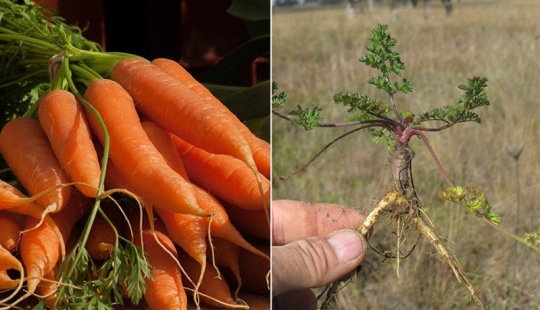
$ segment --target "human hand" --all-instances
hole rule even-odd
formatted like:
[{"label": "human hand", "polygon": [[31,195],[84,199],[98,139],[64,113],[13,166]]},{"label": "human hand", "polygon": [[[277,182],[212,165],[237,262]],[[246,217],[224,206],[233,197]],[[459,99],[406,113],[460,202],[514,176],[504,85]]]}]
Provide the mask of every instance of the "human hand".
[{"label": "human hand", "polygon": [[312,204],[304,202],[288,200],[277,200],[272,202],[272,243],[272,295],[275,296],[274,302],[280,309],[316,309],[316,296],[309,288],[321,287],[336,281],[347,275],[357,267],[365,257],[367,243],[362,235],[355,231],[366,218],[363,214],[355,210],[332,204]]}]

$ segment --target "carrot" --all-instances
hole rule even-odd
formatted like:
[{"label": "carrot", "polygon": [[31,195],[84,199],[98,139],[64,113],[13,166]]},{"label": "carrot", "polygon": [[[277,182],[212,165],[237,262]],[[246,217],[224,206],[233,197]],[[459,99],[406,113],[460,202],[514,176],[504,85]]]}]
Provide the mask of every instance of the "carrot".
[{"label": "carrot", "polygon": [[2,246],[0,246],[0,290],[16,288],[15,287],[20,284],[21,280],[15,280],[10,277],[7,272],[8,270],[13,269],[20,272],[22,276],[24,274],[23,267],[20,261],[14,256],[6,249]]},{"label": "carrot", "polygon": [[257,171],[250,148],[243,136],[233,124],[229,116],[213,107],[191,91],[183,84],[148,61],[140,58],[130,58],[119,61],[111,71],[111,78],[121,84],[131,95],[137,103],[137,108],[141,114],[153,121],[165,129],[181,137],[190,143],[210,152],[231,155],[244,161],[253,172]]},{"label": "carrot", "polygon": [[74,191],[69,202],[60,212],[50,215],[54,223],[56,223],[61,235],[60,239],[56,233],[54,228],[47,222],[39,223],[37,219],[30,217],[26,218],[25,224],[20,243],[20,251],[23,262],[27,272],[27,280],[28,296],[36,291],[37,287],[43,278],[47,275],[50,277],[60,259],[61,250],[66,246],[65,241],[70,235],[71,231],[76,223],[92,206],[90,200],[78,191]]},{"label": "carrot", "polygon": [[[205,268],[206,260],[206,251],[207,247],[206,240],[208,227],[207,222],[203,218],[185,214],[174,213],[158,209],[157,212],[162,219],[172,240],[186,251],[191,256]],[[149,121],[142,121],[142,126],[151,141],[164,157],[170,167],[187,180],[189,179],[182,162],[176,150],[174,143],[168,133],[160,127],[154,123]],[[196,199],[199,188],[193,186]]]},{"label": "carrot", "polygon": [[[136,191],[147,197],[153,204],[172,212],[187,213],[202,216],[207,216],[198,206],[189,184],[168,166],[162,155],[158,152],[148,138],[141,125],[131,97],[119,84],[111,80],[102,79],[94,82],[86,89],[85,97],[101,115],[110,135],[110,158],[117,168],[126,178]],[[105,136],[94,115],[87,111],[90,126],[103,145]]]},{"label": "carrot", "polygon": [[56,301],[56,296],[55,292],[57,291],[58,287],[58,283],[56,282],[57,272],[57,268],[53,268],[51,271],[43,275],[43,279],[40,282],[36,288],[36,292],[41,298],[45,298],[45,304],[48,309],[53,309]]},{"label": "carrot", "polygon": [[[3,290],[10,289],[14,288],[19,284],[20,280],[15,280],[10,277],[7,272],[7,270],[0,269],[0,290]],[[9,269],[13,269],[10,266]],[[0,256],[1,258],[1,253]]]},{"label": "carrot", "polygon": [[271,169],[270,164],[270,144],[254,135],[245,124],[241,122],[238,118],[209,91],[205,86],[200,83],[186,70],[177,62],[170,59],[163,58],[153,59],[152,63],[185,85],[196,94],[230,117],[234,125],[242,134],[248,143],[249,145],[259,172],[263,174],[265,177],[270,178],[270,173]]},{"label": "carrot", "polygon": [[[17,188],[10,184],[0,179],[0,209],[6,209],[23,206],[27,204],[34,204],[39,208],[35,210],[42,211],[35,213],[41,215],[44,209],[38,206],[34,203],[35,198],[25,197]],[[26,212],[22,214],[27,214]]]},{"label": "carrot", "polygon": [[20,214],[28,215],[38,219],[44,218],[44,209],[40,206],[33,202],[34,200],[33,198],[29,198],[24,196],[24,194],[15,187],[4,181],[0,179],[0,210],[8,210],[8,211]]},{"label": "carrot", "polygon": [[[206,267],[206,251],[207,247],[206,242],[208,223],[203,217],[197,216],[190,214],[174,213],[158,207],[156,210],[160,216],[172,240],[184,249],[201,264],[203,271]],[[156,147],[167,155],[166,161],[176,169],[183,178],[185,174],[182,163],[178,162],[176,166],[173,163],[180,160],[169,136],[162,130],[158,127],[155,127],[153,123],[147,122],[143,122],[143,127]],[[112,162],[108,162],[107,173],[105,180],[105,185],[109,188],[122,188],[140,196],[133,188]],[[153,219],[153,214],[152,207],[145,197],[139,197],[147,212],[148,218]],[[199,188],[193,187],[194,192]]]},{"label": "carrot", "polygon": [[[211,235],[225,238],[237,245],[250,249],[254,249],[247,243],[231,224],[223,207],[218,200],[202,188],[194,184],[194,190],[197,201],[199,205],[206,213],[215,215],[213,219],[193,219],[189,217],[158,211],[174,241],[184,249],[187,253],[198,261],[203,267],[206,248],[206,244],[204,241],[206,237],[206,227],[210,226]],[[153,123],[149,122],[143,122],[143,126],[151,140],[162,153],[167,161],[171,163],[178,161],[178,153],[173,152],[174,144],[170,135],[169,136],[170,140],[165,138],[166,132]],[[178,172],[179,174],[184,175],[186,171],[183,171],[184,166],[180,162]]]},{"label": "carrot", "polygon": [[[10,295],[1,300],[0,299],[0,304],[5,305],[9,300],[10,310],[16,303],[11,302],[10,300],[16,296],[20,291],[24,282],[24,268],[22,264],[19,259],[12,255],[12,253],[1,246],[0,247],[0,290],[6,290],[8,289],[12,291]],[[8,271],[13,270],[18,271],[19,275],[19,279],[12,279]]]},{"label": "carrot", "polygon": [[[43,221],[53,228],[58,239],[63,241],[63,237],[58,226],[57,225],[50,215],[45,213],[42,207],[33,202],[33,198],[24,197],[26,196],[16,188],[2,180],[0,180],[0,209],[5,209],[11,212],[19,214],[27,215],[39,220],[39,224]],[[60,248],[63,256],[65,253],[65,248]]]},{"label": "carrot", "polygon": [[6,162],[12,171],[30,195],[35,195],[47,190],[50,190],[44,194],[35,201],[50,212],[57,212],[65,206],[70,196],[70,187],[59,187],[52,190],[50,189],[63,184],[69,183],[69,179],[63,170],[54,153],[46,135],[37,120],[26,117],[20,117],[12,120],[5,125],[0,133],[0,150]]},{"label": "carrot", "polygon": [[206,189],[217,197],[243,208],[251,210],[261,210],[270,204],[270,181],[261,175],[260,178],[262,187],[264,192],[264,199],[261,195],[258,185],[258,181],[248,167],[239,160],[227,155],[217,154],[212,154],[190,144],[177,136],[172,135],[175,144],[189,177],[193,182]]},{"label": "carrot", "polygon": [[46,221],[35,228],[39,223],[37,219],[27,216],[24,228],[27,231],[22,234],[20,245],[20,251],[23,263],[26,269],[27,277],[27,285],[28,295],[34,294],[37,286],[44,275],[51,272],[60,258],[60,241],[52,228]]},{"label": "carrot", "polygon": [[[191,217],[159,210],[157,212],[163,220],[172,239],[179,245],[192,257],[201,264],[203,272],[206,267],[205,257],[206,247],[206,229],[210,224],[210,231],[213,236],[221,237],[226,239],[241,247],[258,252],[241,235],[230,222],[224,208],[217,199],[201,187],[194,184],[193,187],[199,206],[208,214],[213,214],[213,219],[195,219]],[[164,132],[150,122],[143,122],[143,126],[147,131],[149,137],[162,152],[168,162],[174,162],[178,160],[177,153],[171,152],[171,144],[163,136]],[[177,171],[181,174],[186,173],[182,171]],[[268,226],[266,220],[264,225]]]},{"label": "carrot", "polygon": [[[237,305],[231,294],[230,288],[224,278],[220,277],[214,268],[207,268],[202,276],[203,280],[198,290],[200,294],[200,298],[201,302],[209,306],[223,308],[223,307],[230,308],[250,308],[242,305]],[[186,253],[182,250],[178,250],[178,257],[185,271],[190,278],[199,278],[201,273],[198,263]],[[188,282],[187,286],[193,288],[192,284]],[[198,298],[195,295],[194,298]]]},{"label": "carrot", "polygon": [[165,225],[169,237],[200,264],[202,270],[206,269],[206,261],[207,243],[206,243],[208,223],[205,218],[193,216],[194,215],[173,213],[157,208],[156,211]]},{"label": "carrot", "polygon": [[174,142],[168,132],[156,124],[152,122],[148,121],[144,121],[140,123],[148,136],[150,140],[156,148],[163,156],[171,168],[178,173],[187,181],[190,181],[186,171],[183,163],[176,149]]},{"label": "carrot", "polygon": [[224,208],[214,196],[207,192],[201,189],[198,192],[197,198],[201,207],[205,212],[213,214],[211,218],[205,218],[205,220],[209,222],[211,236],[225,239],[268,260],[270,259],[266,254],[253,247],[250,243],[246,241],[234,226],[232,225]]},{"label": "carrot", "polygon": [[233,243],[228,240],[217,237],[212,239],[212,243],[215,249],[214,251],[216,255],[213,257],[208,257],[209,260],[215,258],[215,263],[217,267],[226,267],[231,271],[235,278],[237,286],[235,293],[235,299],[238,300],[239,291],[242,285],[242,279],[240,275],[239,261],[240,251],[240,247]]},{"label": "carrot", "polygon": [[[51,215],[51,217],[57,224],[62,236],[62,240],[59,240],[60,248],[73,248],[73,243],[74,239],[78,239],[78,234],[75,238],[72,233],[76,224],[92,207],[92,201],[85,195],[78,190],[74,190],[68,203],[60,212]],[[41,296],[46,296],[45,302],[48,308],[52,308],[56,301],[56,295],[55,293],[59,285],[56,279],[58,275],[55,261],[52,258],[49,264],[53,265],[52,269],[46,268],[36,288],[36,292]],[[72,243],[69,246],[67,243],[68,241]],[[47,252],[46,249],[43,253]]]},{"label": "carrot", "polygon": [[12,252],[16,249],[19,239],[19,235],[21,231],[21,227],[17,221],[12,215],[11,213],[4,211],[0,211],[0,246],[9,251]]},{"label": "carrot", "polygon": [[[177,252],[174,244],[165,233],[165,229],[162,222],[156,219],[154,232],[146,227],[140,232],[138,225],[133,225],[135,229],[134,245],[142,246],[148,255],[148,261],[152,268],[151,273],[153,279],[145,278],[147,286],[144,296],[146,302],[149,308],[158,310],[163,309],[187,309],[187,296],[183,286],[181,269],[175,259]],[[139,236],[142,232],[142,244]],[[137,221],[131,221],[132,223]]]},{"label": "carrot", "polygon": [[248,210],[238,207],[226,202],[222,201],[222,206],[224,207],[231,222],[242,235],[254,237],[263,239],[270,240],[270,227],[265,210]]},{"label": "carrot", "polygon": [[53,90],[42,97],[38,109],[39,121],[51,144],[53,150],[60,163],[72,182],[79,182],[84,184],[74,184],[83,194],[89,197],[96,197],[101,171],[96,152],[93,146],[90,129],[89,129],[82,105],[81,105],[73,94],[64,90]]},{"label": "carrot", "polygon": [[[148,199],[147,197],[142,195],[136,191],[128,181],[125,175],[121,173],[112,161],[108,161],[107,166],[107,171],[104,182],[106,188],[113,190],[126,190],[128,195],[133,198],[137,199],[138,201],[144,208],[149,219],[151,219],[149,222],[153,229],[154,218],[153,205]],[[96,148],[100,157],[103,151],[102,146],[96,141]],[[115,223],[118,225],[129,228],[130,227],[129,223]],[[114,234],[110,225],[106,234]],[[113,236],[109,236],[106,238],[110,238]],[[107,244],[105,247],[109,247]]]}]

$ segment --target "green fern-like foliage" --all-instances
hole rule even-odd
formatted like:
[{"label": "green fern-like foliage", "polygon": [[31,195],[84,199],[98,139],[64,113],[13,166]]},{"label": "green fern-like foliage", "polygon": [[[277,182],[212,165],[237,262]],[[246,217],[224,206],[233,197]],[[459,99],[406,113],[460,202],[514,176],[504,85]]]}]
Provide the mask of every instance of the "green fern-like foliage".
[{"label": "green fern-like foliage", "polygon": [[433,121],[441,121],[448,124],[473,121],[474,122],[481,123],[481,119],[479,115],[471,110],[479,107],[488,106],[490,103],[486,96],[485,89],[487,86],[487,79],[484,77],[475,77],[468,80],[468,84],[462,84],[457,87],[465,92],[463,95],[459,97],[457,103],[451,106],[447,106],[442,108],[437,108],[420,114],[417,120],[418,122]]}]

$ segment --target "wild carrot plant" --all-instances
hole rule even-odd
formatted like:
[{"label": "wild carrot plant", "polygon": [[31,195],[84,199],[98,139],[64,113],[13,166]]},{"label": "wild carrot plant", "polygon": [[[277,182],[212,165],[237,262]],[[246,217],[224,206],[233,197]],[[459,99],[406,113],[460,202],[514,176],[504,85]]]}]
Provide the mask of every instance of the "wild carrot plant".
[{"label": "wild carrot plant", "polygon": [[[366,220],[358,229],[366,238],[376,222],[384,216],[391,218],[397,231],[397,247],[401,244],[399,239],[404,237],[403,230],[415,230],[433,246],[442,260],[452,269],[457,280],[467,288],[478,309],[484,309],[484,304],[445,240],[441,239],[433,229],[431,221],[421,209],[423,202],[414,185],[412,163],[415,154],[408,144],[414,136],[419,138],[429,150],[434,162],[447,184],[441,195],[445,199],[463,206],[487,223],[514,239],[539,251],[536,245],[539,239],[537,233],[527,234],[522,239],[498,227],[501,218],[493,210],[483,192],[473,186],[462,187],[454,184],[445,171],[428,139],[427,134],[443,131],[461,123],[470,122],[481,123],[481,118],[474,110],[491,104],[486,95],[487,79],[484,77],[474,77],[458,87],[462,93],[453,104],[418,113],[399,109],[396,97],[397,93],[407,94],[413,91],[413,84],[401,76],[406,67],[395,49],[397,42],[388,32],[388,26],[379,24],[373,30],[366,48],[369,53],[361,57],[359,61],[372,68],[380,74],[369,79],[367,83],[388,94],[388,104],[362,93],[342,92],[334,94],[333,101],[337,104],[345,106],[350,117],[342,123],[323,123],[324,116],[320,106],[304,107],[300,105],[284,114],[275,110],[284,107],[288,99],[286,92],[277,93],[277,84],[273,83],[273,115],[288,121],[295,127],[303,127],[306,131],[319,128],[351,127],[351,129],[329,143],[301,168],[288,176],[281,176],[282,180],[301,172],[322,153],[338,140],[356,132],[365,131],[372,135],[374,143],[383,142],[387,145],[389,152],[390,175],[387,188],[383,197],[368,214]],[[322,300],[321,309],[327,308],[331,299],[341,287],[341,283],[334,283],[324,289],[320,296]],[[401,253],[398,247],[395,252],[399,260]]]}]

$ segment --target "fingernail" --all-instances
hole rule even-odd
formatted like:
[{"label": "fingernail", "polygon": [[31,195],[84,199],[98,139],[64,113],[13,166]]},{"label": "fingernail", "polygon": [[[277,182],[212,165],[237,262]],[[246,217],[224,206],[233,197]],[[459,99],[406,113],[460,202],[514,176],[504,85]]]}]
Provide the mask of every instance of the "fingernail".
[{"label": "fingernail", "polygon": [[364,243],[360,234],[350,230],[345,230],[336,233],[330,237],[327,241],[331,244],[338,258],[342,262],[347,262],[353,260],[357,258],[363,253],[364,249]]}]

